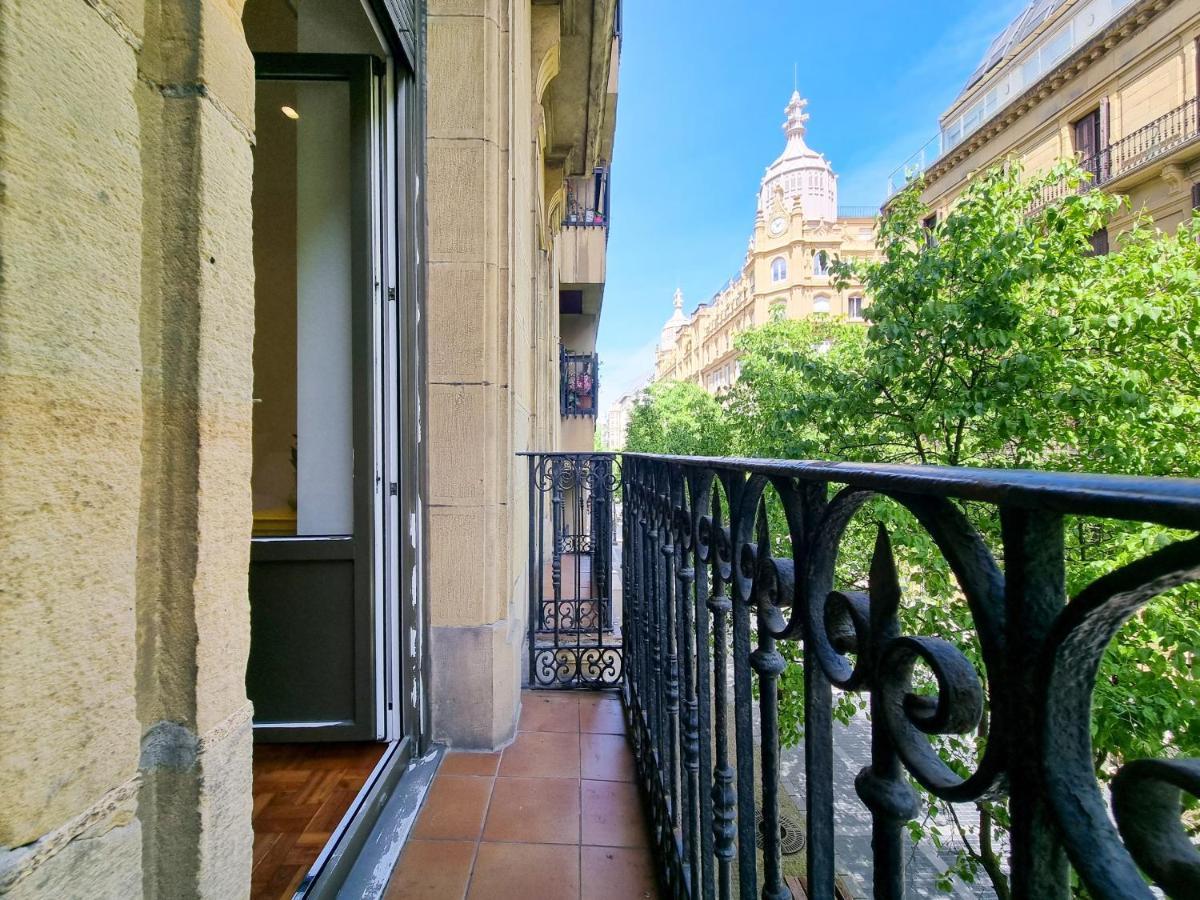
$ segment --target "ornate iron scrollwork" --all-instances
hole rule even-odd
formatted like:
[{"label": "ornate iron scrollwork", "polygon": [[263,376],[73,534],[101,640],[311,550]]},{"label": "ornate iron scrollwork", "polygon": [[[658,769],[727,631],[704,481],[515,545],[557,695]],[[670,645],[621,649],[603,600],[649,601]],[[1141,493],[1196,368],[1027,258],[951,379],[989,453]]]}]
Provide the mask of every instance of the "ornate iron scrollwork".
[{"label": "ornate iron scrollwork", "polygon": [[529,577],[528,679],[531,686],[546,688],[614,688],[624,677],[624,653],[620,630],[613,617],[614,492],[619,482],[619,463],[611,454],[529,454]]}]

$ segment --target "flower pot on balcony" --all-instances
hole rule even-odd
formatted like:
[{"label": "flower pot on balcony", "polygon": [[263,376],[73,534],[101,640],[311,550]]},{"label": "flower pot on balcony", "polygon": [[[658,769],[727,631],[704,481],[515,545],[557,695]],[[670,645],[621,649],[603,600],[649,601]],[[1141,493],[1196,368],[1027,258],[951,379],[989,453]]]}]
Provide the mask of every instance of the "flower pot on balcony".
[{"label": "flower pot on balcony", "polygon": [[577,400],[577,408],[590,410],[592,406],[593,397],[589,394],[581,395]]}]

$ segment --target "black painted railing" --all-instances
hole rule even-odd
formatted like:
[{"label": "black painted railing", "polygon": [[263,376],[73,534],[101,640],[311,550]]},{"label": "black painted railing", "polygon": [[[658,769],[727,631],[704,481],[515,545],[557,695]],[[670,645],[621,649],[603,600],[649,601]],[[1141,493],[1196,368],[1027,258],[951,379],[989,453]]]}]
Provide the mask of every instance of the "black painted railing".
[{"label": "black painted railing", "polygon": [[520,454],[528,458],[529,559],[527,573],[529,592],[527,685],[536,688],[614,688],[623,675],[621,636],[614,621],[613,534],[615,490],[619,482],[619,466],[613,454],[560,452]]},{"label": "black painted railing", "polygon": [[563,227],[607,227],[610,222],[610,171],[607,165],[600,165],[595,168],[591,176],[587,178],[570,178],[567,182],[567,194],[564,211]]},{"label": "black painted railing", "polygon": [[[1200,760],[1174,759],[1127,761],[1113,780],[1108,800],[1094,772],[1090,703],[1102,654],[1125,621],[1158,593],[1200,577],[1200,536],[1184,537],[1098,578],[1072,598],[1066,596],[1064,518],[1081,516],[1149,523],[1200,532],[1200,481],[923,467],[624,455],[621,459],[624,695],[641,785],[647,797],[663,884],[675,897],[792,897],[782,859],[780,685],[788,660],[801,660],[803,679],[805,891],[809,897],[835,898],[842,864],[835,852],[834,690],[862,692],[870,707],[870,760],[852,786],[871,818],[870,874],[875,898],[900,898],[905,892],[906,824],[922,815],[924,792],[953,803],[992,802],[1007,807],[1009,831],[1005,874],[1012,898],[1065,899],[1072,891],[1071,868],[1096,900],[1153,897],[1150,880],[1171,897],[1200,897],[1200,856],[1181,823],[1181,792],[1200,793]],[[860,590],[836,590],[835,567],[853,519],[869,514],[871,498],[884,497],[908,511],[944,558],[970,610],[972,628],[949,638],[902,634],[899,614],[904,600],[888,532],[880,524]],[[937,735],[987,735],[973,772],[942,759]],[[963,509],[993,513],[1000,526],[986,538]]]}]

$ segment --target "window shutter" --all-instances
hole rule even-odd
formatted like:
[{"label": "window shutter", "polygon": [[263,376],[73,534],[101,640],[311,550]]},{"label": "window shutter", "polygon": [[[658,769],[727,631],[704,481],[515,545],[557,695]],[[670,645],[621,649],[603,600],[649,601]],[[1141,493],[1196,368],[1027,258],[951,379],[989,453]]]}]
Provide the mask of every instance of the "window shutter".
[{"label": "window shutter", "polygon": [[405,50],[411,61],[415,60],[416,32],[416,0],[384,0],[384,4]]}]

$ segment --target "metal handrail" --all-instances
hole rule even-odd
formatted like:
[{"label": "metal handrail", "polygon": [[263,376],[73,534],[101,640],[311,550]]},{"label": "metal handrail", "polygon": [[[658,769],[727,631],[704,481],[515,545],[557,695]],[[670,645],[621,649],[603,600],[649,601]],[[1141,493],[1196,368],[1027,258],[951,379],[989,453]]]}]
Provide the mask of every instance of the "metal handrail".
[{"label": "metal handrail", "polygon": [[[1129,760],[1112,780],[1112,815],[1096,776],[1091,734],[1091,698],[1101,657],[1123,623],[1158,593],[1200,577],[1200,480],[833,462],[661,456],[628,453],[621,456],[624,694],[639,777],[647,796],[662,879],[672,897],[732,897],[735,874],[740,897],[789,897],[781,861],[779,684],[788,658],[803,660],[806,875],[808,896],[835,898],[835,875],[848,861],[836,861],[832,689],[866,693],[870,703],[871,760],[854,781],[859,798],[872,815],[871,874],[876,898],[905,896],[905,824],[921,815],[922,802],[912,783],[947,803],[1008,802],[1010,853],[1007,864],[1012,896],[1066,900],[1071,894],[1070,866],[1097,900],[1154,897],[1142,872],[1170,896],[1195,896],[1200,858],[1179,823],[1179,790],[1200,791],[1200,759]],[[835,591],[834,574],[847,526],[870,497],[887,497],[910,512],[954,573],[972,618],[967,632],[939,637],[902,634],[899,610],[903,589],[886,528],[879,526],[865,591]],[[1093,517],[1160,524],[1191,533],[1107,572],[1068,600],[1065,586],[1066,516]],[[974,734],[986,717],[987,739],[975,771],[965,775],[943,762],[929,735]],[[960,503],[992,506],[1000,524],[999,535],[984,536]],[[914,694],[913,669],[918,663],[934,674],[937,696]],[[966,640],[978,644],[977,665],[959,647]]]}]

